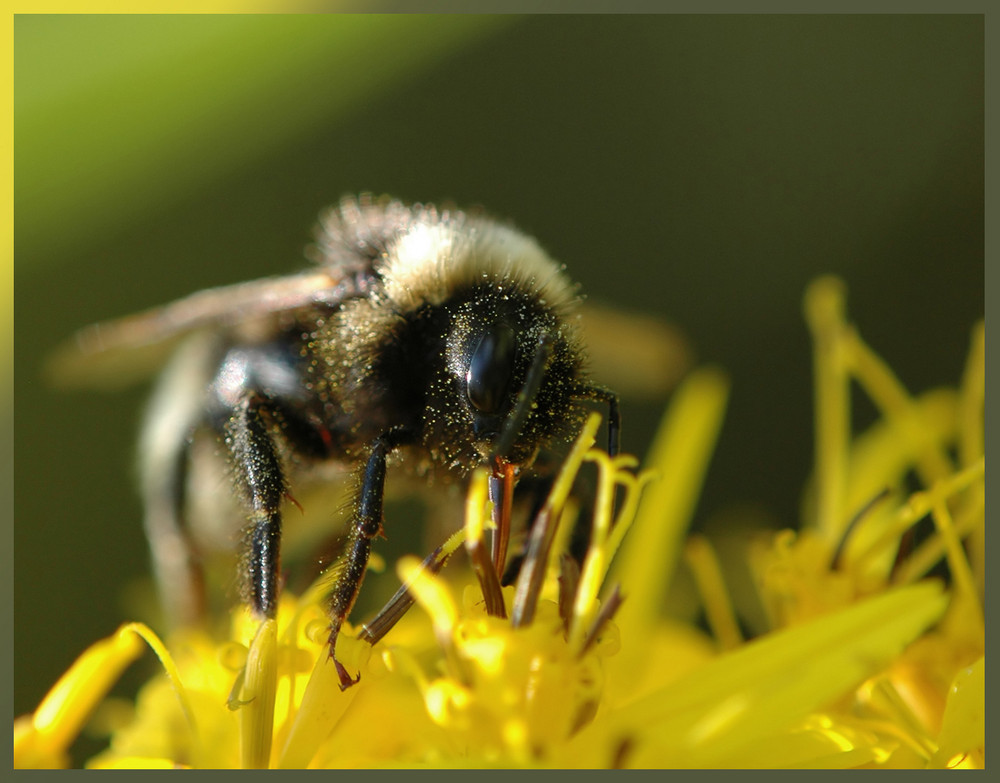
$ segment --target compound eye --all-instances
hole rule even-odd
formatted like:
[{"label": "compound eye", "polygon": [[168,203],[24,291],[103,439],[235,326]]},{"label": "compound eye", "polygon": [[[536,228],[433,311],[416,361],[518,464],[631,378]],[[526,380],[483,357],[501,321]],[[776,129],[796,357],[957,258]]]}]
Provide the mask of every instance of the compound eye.
[{"label": "compound eye", "polygon": [[493,326],[482,338],[472,354],[466,376],[468,398],[473,406],[483,414],[494,415],[500,412],[505,403],[513,372],[516,349],[516,336],[514,331],[509,325],[500,323]]}]

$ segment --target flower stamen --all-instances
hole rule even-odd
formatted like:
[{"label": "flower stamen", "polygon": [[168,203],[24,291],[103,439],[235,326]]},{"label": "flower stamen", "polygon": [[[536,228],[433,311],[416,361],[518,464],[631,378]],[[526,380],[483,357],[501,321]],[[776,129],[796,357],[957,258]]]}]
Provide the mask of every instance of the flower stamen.
[{"label": "flower stamen", "polygon": [[529,625],[533,619],[547,568],[548,557],[558,521],[584,457],[595,441],[596,432],[600,424],[600,415],[591,413],[564,462],[561,470],[533,524],[526,555],[517,580],[511,614],[511,625],[515,628]]},{"label": "flower stamen", "polygon": [[[506,618],[506,611],[497,570],[484,542],[485,516],[483,512],[486,503],[489,477],[485,469],[479,468],[474,473],[471,481],[466,504],[465,545],[483,594],[487,613],[491,616]],[[509,519],[501,526],[509,528]],[[495,528],[494,535],[498,537],[499,533]],[[509,492],[504,493],[504,503]]]},{"label": "flower stamen", "polygon": [[462,661],[455,644],[455,631],[459,621],[459,611],[446,586],[441,580],[423,567],[420,561],[412,557],[402,557],[397,564],[397,573],[417,602],[431,618],[435,637],[445,656],[445,661],[453,679],[467,686],[470,680],[469,673]]},{"label": "flower stamen", "polygon": [[708,621],[720,649],[724,651],[737,648],[744,642],[725,583],[719,563],[713,548],[707,538],[701,535],[691,535],[685,545],[684,554],[694,576]]}]

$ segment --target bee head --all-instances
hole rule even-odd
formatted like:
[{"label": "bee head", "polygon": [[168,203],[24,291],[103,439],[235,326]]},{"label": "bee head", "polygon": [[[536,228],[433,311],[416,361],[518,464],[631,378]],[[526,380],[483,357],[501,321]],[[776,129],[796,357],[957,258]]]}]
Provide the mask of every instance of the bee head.
[{"label": "bee head", "polygon": [[452,409],[446,417],[462,431],[482,460],[502,459],[517,465],[531,464],[539,448],[573,423],[573,392],[577,386],[583,360],[573,335],[557,313],[527,290],[503,280],[477,286],[467,295],[452,303],[445,351],[446,369],[453,392]]},{"label": "bee head", "polygon": [[315,384],[329,389],[328,397],[343,404],[365,402],[343,413],[351,420],[357,442],[366,442],[391,426],[407,430],[416,471],[442,468],[451,473],[466,474],[478,464],[500,461],[528,466],[542,447],[569,434],[579,421],[584,355],[571,313],[578,303],[577,288],[532,238],[483,215],[424,207],[390,208],[362,204],[333,218],[339,246],[347,254],[362,246],[372,267],[371,291],[342,306],[333,326],[314,336],[314,351],[322,356]]}]

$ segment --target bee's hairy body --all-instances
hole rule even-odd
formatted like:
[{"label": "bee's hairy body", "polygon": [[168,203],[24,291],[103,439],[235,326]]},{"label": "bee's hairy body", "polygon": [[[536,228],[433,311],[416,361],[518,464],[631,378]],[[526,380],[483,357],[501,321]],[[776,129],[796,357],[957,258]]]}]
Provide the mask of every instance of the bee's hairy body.
[{"label": "bee's hairy body", "polygon": [[[540,449],[566,436],[579,421],[582,399],[609,402],[617,434],[617,399],[587,381],[575,320],[576,289],[534,241],[509,227],[477,215],[364,197],[345,201],[323,218],[312,269],[301,276],[208,292],[121,324],[122,343],[141,333],[199,331],[164,372],[148,413],[141,451],[146,520],[158,583],[168,612],[176,622],[193,622],[203,610],[199,553],[191,530],[186,490],[196,433],[217,436],[246,521],[243,566],[243,598],[259,617],[274,616],[278,596],[283,502],[297,490],[288,483],[302,466],[330,463],[355,466],[355,489],[343,556],[330,586],[331,656],[339,629],[353,605],[367,564],[372,539],[381,532],[386,463],[393,457],[414,474],[461,479],[479,464],[529,467]],[[338,663],[343,688],[353,681]],[[114,327],[97,336],[113,344]]]}]

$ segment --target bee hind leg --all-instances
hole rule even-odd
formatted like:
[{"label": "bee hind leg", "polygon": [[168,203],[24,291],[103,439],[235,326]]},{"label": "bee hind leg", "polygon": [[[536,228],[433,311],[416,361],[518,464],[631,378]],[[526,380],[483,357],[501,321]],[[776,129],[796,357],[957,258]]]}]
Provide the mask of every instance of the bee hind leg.
[{"label": "bee hind leg", "polygon": [[187,528],[185,517],[186,504],[185,488],[190,449],[186,440],[179,439],[162,458],[146,458],[143,465],[144,527],[150,550],[154,575],[159,599],[168,627],[188,627],[200,624],[206,617],[206,600],[204,578],[200,560]]},{"label": "bee hind leg", "polygon": [[149,547],[159,600],[169,628],[197,625],[205,621],[206,609],[205,585],[200,556],[189,529],[187,485],[194,432],[205,422],[204,388],[213,366],[212,345],[202,340],[192,340],[183,347],[160,377],[145,416],[139,444],[140,481],[144,508],[144,527]]}]

